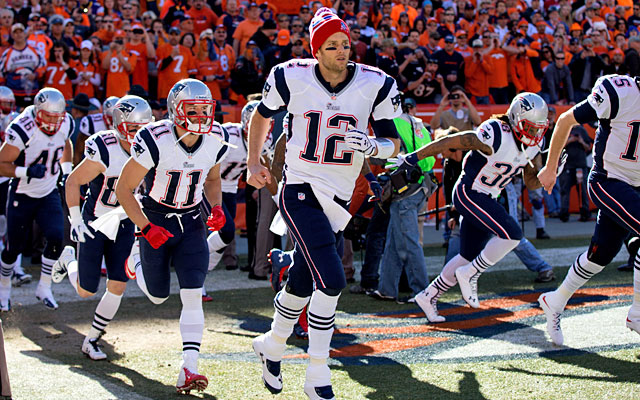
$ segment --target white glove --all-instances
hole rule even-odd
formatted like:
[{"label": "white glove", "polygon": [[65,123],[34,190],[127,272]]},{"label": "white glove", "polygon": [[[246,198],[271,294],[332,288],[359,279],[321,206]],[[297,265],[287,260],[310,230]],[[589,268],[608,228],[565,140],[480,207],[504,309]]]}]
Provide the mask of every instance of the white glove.
[{"label": "white glove", "polygon": [[345,137],[345,141],[348,147],[354,150],[359,151],[363,153],[368,156],[370,156],[377,153],[377,143],[366,135],[365,133],[358,130],[350,126]]},{"label": "white glove", "polygon": [[85,243],[85,235],[91,238],[95,237],[93,233],[89,229],[86,225],[81,215],[80,211],[79,206],[74,206],[69,209],[70,219],[70,236],[72,241]]},{"label": "white glove", "polygon": [[399,154],[395,157],[394,157],[387,159],[387,164],[385,165],[385,169],[389,169],[396,168],[400,167],[405,161],[406,156],[402,154]]}]

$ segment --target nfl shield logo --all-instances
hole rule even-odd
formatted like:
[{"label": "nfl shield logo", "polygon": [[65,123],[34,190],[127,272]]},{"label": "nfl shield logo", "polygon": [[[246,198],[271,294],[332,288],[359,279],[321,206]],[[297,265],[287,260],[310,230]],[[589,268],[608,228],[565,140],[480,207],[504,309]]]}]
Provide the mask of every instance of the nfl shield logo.
[{"label": "nfl shield logo", "polygon": [[300,192],[298,194],[298,200],[302,201],[305,200],[305,194]]}]

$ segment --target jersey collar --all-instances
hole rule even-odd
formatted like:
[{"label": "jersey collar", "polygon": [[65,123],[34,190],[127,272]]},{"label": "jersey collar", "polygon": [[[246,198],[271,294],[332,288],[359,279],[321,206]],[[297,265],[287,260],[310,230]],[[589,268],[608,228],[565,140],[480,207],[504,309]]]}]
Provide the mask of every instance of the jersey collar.
[{"label": "jersey collar", "polygon": [[175,138],[179,146],[189,157],[193,156],[201,146],[203,142],[203,136],[205,135],[198,135],[198,139],[194,145],[190,147],[186,146],[182,140],[178,140],[180,139],[178,136],[174,126],[172,130]]},{"label": "jersey collar", "polygon": [[352,62],[348,62],[347,67],[348,74],[345,80],[337,85],[335,88],[332,88],[330,84],[323,78],[320,72],[319,66],[317,63],[314,68],[314,75],[318,81],[329,94],[333,97],[337,96],[343,90],[352,82],[355,75],[356,69],[356,65]]}]

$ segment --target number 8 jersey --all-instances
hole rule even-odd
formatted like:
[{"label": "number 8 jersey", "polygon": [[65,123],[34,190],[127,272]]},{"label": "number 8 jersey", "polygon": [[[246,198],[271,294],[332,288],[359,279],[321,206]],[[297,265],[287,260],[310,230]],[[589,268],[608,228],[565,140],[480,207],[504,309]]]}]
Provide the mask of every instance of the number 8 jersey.
[{"label": "number 8 jersey", "polygon": [[497,198],[504,187],[516,176],[521,174],[526,164],[540,152],[540,147],[536,146],[527,147],[516,139],[509,124],[497,119],[489,119],[481,124],[476,130],[476,134],[481,141],[493,148],[493,154],[488,156],[477,150],[471,151],[465,156],[462,173],[456,185],[462,183],[467,185],[477,192],[488,194],[493,198]]},{"label": "number 8 jersey", "polygon": [[182,141],[178,141],[178,137],[175,131],[175,125],[170,120],[162,120],[145,125],[136,135],[131,148],[131,155],[135,161],[149,170],[145,178],[146,194],[141,201],[145,208],[162,212],[166,212],[173,209],[179,212],[189,210],[199,205],[202,200],[203,190],[205,179],[211,168],[222,161],[227,154],[229,147],[221,143],[214,135],[229,143],[229,133],[219,124],[214,122],[211,134],[199,135],[196,144],[188,149]]},{"label": "number 8 jersey", "polygon": [[49,194],[55,189],[60,171],[60,161],[67,141],[74,132],[75,124],[71,116],[67,113],[59,130],[54,135],[50,136],[42,132],[37,126],[35,121],[34,106],[29,106],[10,124],[6,131],[5,138],[6,143],[17,147],[21,152],[18,158],[14,161],[14,165],[27,167],[37,164],[43,164],[47,167],[44,177],[40,179],[26,178],[12,178],[11,184],[17,193],[24,194],[34,198],[41,198]]},{"label": "number 8 jersey", "polygon": [[285,106],[289,114],[285,162],[286,183],[305,183],[331,189],[342,200],[350,199],[365,156],[348,148],[344,140],[349,124],[363,132],[367,132],[369,120],[392,119],[401,115],[400,99],[395,80],[377,68],[350,62],[347,67],[348,73],[346,80],[334,89],[321,77],[317,60],[291,60],[273,68],[265,84],[262,101],[257,110],[264,116],[271,115]]}]

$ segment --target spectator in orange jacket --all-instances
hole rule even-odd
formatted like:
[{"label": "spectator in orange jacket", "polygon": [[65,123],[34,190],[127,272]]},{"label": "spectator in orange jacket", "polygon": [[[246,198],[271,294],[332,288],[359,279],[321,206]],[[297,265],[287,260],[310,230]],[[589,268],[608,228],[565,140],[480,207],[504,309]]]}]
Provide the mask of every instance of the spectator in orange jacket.
[{"label": "spectator in orange jacket", "polygon": [[58,89],[63,95],[65,99],[69,99],[73,97],[72,80],[77,79],[77,73],[74,68],[76,62],[70,58],[70,52],[68,47],[64,42],[56,41],[50,51],[45,76],[45,86]]},{"label": "spectator in orange jacket", "polygon": [[489,85],[488,76],[491,71],[491,65],[489,57],[483,55],[481,51],[483,44],[481,39],[475,39],[472,44],[472,55],[465,58],[464,68],[465,78],[465,88],[475,99],[476,104],[489,104]]},{"label": "spectator in orange jacket", "polygon": [[179,44],[180,32],[178,28],[174,27],[169,30],[169,42],[159,47],[156,53],[158,62],[158,99],[166,98],[171,88],[177,81],[187,78],[191,75],[196,75],[197,69],[192,52],[186,47]]},{"label": "spectator in orange jacket", "polygon": [[106,90],[105,97],[113,96],[122,97],[127,93],[130,87],[129,76],[135,67],[137,59],[136,56],[127,51],[124,46],[124,40],[125,36],[123,31],[117,31],[114,35],[114,39],[110,46],[109,50],[102,53],[102,60],[101,65],[103,70],[106,70]]},{"label": "spectator in orange jacket", "polygon": [[541,85],[534,75],[532,66],[529,57],[536,57],[538,56],[537,52],[527,48],[527,42],[523,39],[519,39],[517,42],[517,53],[511,56],[511,61],[509,69],[511,79],[516,89],[516,93],[527,92],[539,93],[541,89]]}]

